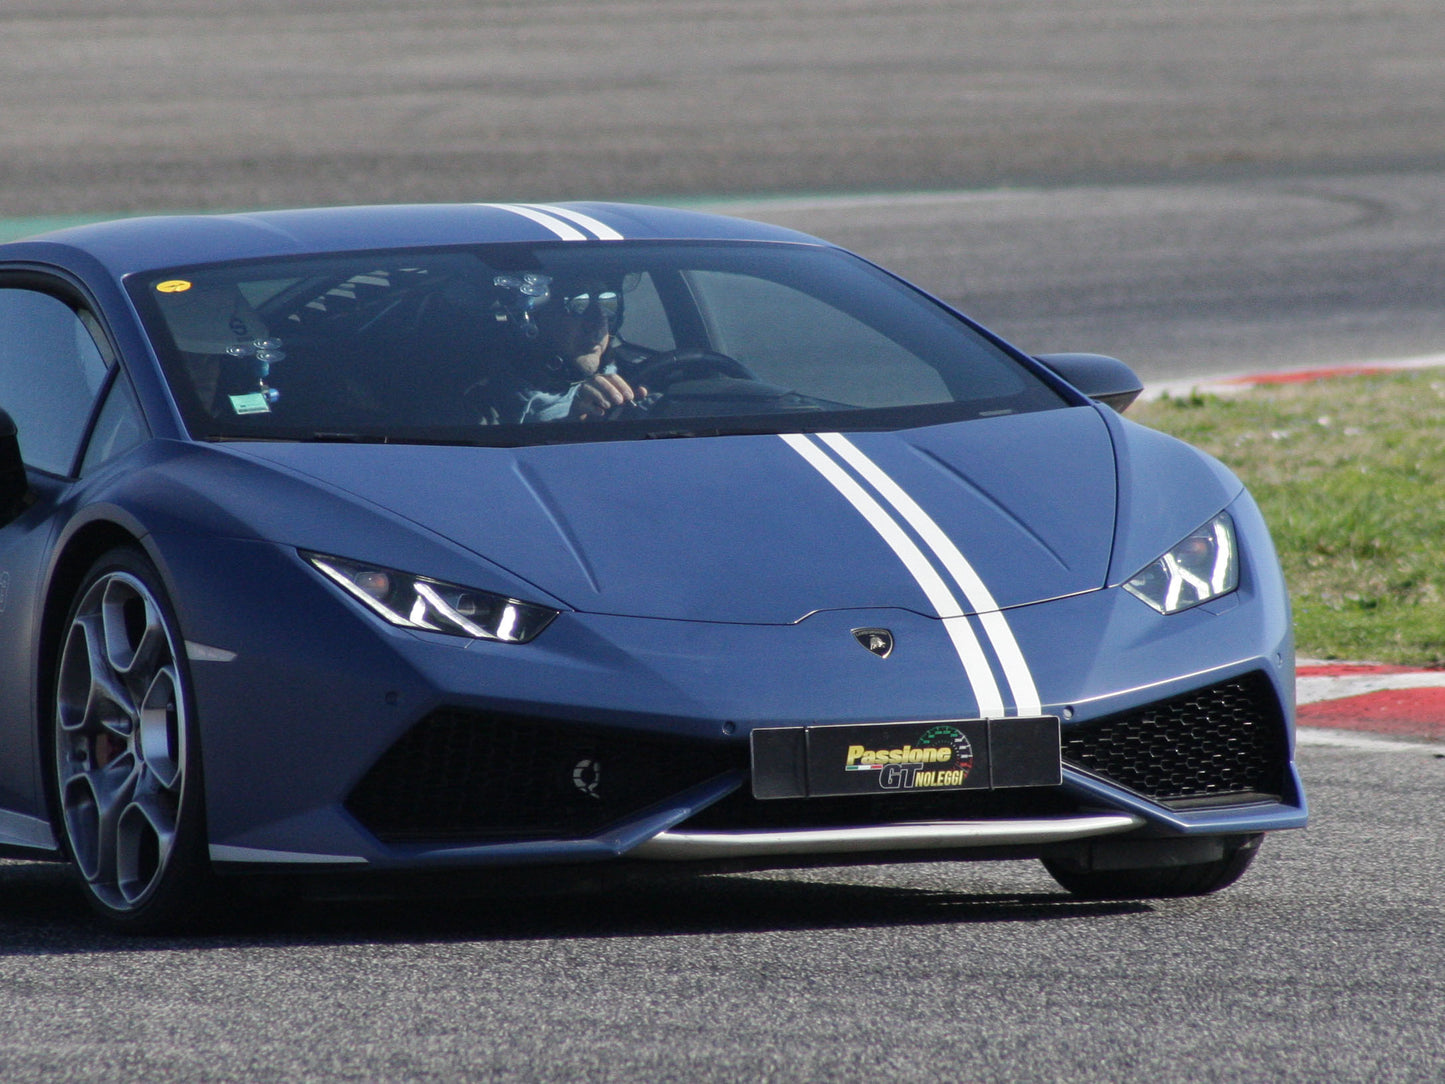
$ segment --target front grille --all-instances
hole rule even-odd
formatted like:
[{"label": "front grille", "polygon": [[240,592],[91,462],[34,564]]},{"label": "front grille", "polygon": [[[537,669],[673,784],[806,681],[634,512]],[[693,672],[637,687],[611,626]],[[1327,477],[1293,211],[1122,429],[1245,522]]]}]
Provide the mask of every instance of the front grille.
[{"label": "front grille", "polygon": [[346,799],[346,809],[383,842],[448,842],[586,838],[609,825],[720,773],[747,766],[747,744],[721,744],[585,726],[515,715],[444,710],[431,714],[390,747]]},{"label": "front grille", "polygon": [[1215,800],[1279,797],[1283,792],[1287,759],[1282,711],[1269,681],[1262,673],[1253,674],[1120,714],[1063,728],[1064,762],[1156,801],[1177,804]]}]

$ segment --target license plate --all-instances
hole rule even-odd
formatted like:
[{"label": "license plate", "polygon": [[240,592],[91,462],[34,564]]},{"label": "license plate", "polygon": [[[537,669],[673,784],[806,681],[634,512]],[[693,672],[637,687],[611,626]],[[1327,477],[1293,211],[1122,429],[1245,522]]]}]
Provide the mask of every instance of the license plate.
[{"label": "license plate", "polygon": [[774,728],[753,730],[751,741],[753,795],[759,799],[917,793],[1058,785],[1061,781],[1059,719],[1052,717]]}]

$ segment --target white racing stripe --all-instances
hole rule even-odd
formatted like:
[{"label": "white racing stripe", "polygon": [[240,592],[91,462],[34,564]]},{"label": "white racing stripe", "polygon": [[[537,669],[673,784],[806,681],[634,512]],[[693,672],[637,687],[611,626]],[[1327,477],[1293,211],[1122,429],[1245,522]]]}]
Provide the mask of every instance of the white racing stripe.
[{"label": "white racing stripe", "polygon": [[494,204],[490,205],[524,217],[543,226],[552,232],[560,239],[566,241],[586,241],[591,239],[587,235],[561,219],[542,210],[524,205]]},{"label": "white racing stripe", "polygon": [[962,591],[972,610],[976,613],[1000,662],[1020,716],[1036,716],[1042,714],[1042,706],[1029,668],[1005,618],[987,587],[954,543],[920,505],[888,475],[841,434],[829,433],[818,436],[881,495],[922,539]]},{"label": "white racing stripe", "polygon": [[624,240],[622,234],[596,219],[576,210],[552,205],[543,205],[532,208],[565,219],[591,232],[600,240]]},{"label": "white racing stripe", "polygon": [[[622,234],[596,219],[579,211],[552,205],[491,204],[487,205],[516,214],[545,227],[563,241],[618,240],[624,239]],[[593,236],[589,236],[583,230],[589,231]]]},{"label": "white racing stripe", "polygon": [[889,546],[908,570],[943,621],[978,701],[980,715],[985,718],[1002,718],[1005,714],[1005,706],[988,660],[966,616],[942,616],[957,613],[961,608],[952,592],[919,548],[880,504],[820,448],[802,434],[780,434],[781,438],[841,494]]}]

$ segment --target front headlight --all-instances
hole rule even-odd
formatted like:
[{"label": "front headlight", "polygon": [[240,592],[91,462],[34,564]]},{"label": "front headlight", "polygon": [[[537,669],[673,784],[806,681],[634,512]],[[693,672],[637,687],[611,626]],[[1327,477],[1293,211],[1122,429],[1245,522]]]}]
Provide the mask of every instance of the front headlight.
[{"label": "front headlight", "polygon": [[302,553],[309,563],[366,607],[394,625],[479,639],[524,644],[539,635],[559,612],[553,609],[388,568],[315,553]]},{"label": "front headlight", "polygon": [[1233,521],[1227,512],[1222,512],[1124,583],[1124,588],[1162,614],[1173,614],[1209,601],[1235,590],[1238,584],[1238,554]]}]

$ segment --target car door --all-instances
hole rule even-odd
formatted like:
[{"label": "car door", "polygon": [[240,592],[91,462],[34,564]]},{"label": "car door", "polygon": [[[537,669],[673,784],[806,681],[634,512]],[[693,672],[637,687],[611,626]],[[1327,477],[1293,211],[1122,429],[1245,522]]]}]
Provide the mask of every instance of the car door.
[{"label": "car door", "polygon": [[[102,397],[116,384],[114,354],[93,311],[67,282],[31,272],[6,273],[0,268],[0,406],[13,418],[29,491],[23,503],[0,513],[0,844],[43,846],[50,843],[37,760],[36,706],[48,713],[49,688],[36,688],[36,648],[42,609],[41,584],[76,481],[87,465],[139,440],[140,417],[126,385],[106,402],[118,404],[101,412]],[[94,427],[98,434],[97,455],[86,456],[87,439]],[[92,426],[99,413],[109,417],[106,425]]]}]

